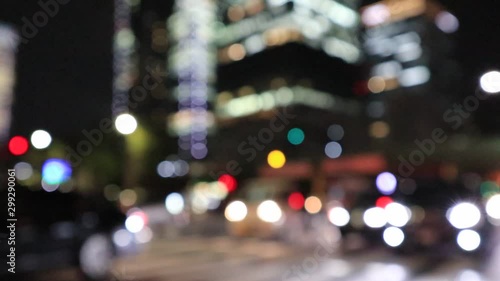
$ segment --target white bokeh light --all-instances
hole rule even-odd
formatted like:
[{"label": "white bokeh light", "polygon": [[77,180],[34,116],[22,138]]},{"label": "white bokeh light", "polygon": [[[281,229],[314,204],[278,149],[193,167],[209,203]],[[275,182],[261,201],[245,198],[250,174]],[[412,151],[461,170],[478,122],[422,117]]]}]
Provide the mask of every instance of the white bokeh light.
[{"label": "white bokeh light", "polygon": [[37,130],[32,133],[32,134],[30,139],[33,146],[37,149],[44,149],[48,147],[51,143],[52,142],[52,138],[50,134],[46,131],[42,130]]},{"label": "white bokeh light", "polygon": [[153,234],[152,229],[146,226],[142,230],[135,234],[135,238],[136,242],[142,244],[147,243],[151,241],[153,237]]},{"label": "white bokeh light", "polygon": [[168,161],[163,161],[159,163],[157,167],[157,173],[163,178],[173,177],[175,174],[175,166],[172,162]]},{"label": "white bokeh light", "polygon": [[500,92],[500,72],[498,71],[489,71],[481,76],[480,81],[480,85],[483,90],[484,91],[491,94],[495,94]]},{"label": "white bokeh light", "polygon": [[263,202],[258,206],[257,211],[257,215],[262,221],[272,223],[278,222],[281,218],[282,216],[282,212],[278,204],[272,200],[268,200]]},{"label": "white bokeh light", "polygon": [[390,17],[390,11],[386,5],[381,3],[382,4],[377,4],[370,6],[363,11],[361,17],[363,23],[368,26],[373,26],[381,24],[387,21]]},{"label": "white bokeh light", "polygon": [[457,277],[454,281],[485,281],[481,276],[481,274],[476,271],[470,269],[466,269],[459,273]]},{"label": "white bokeh light", "polygon": [[133,237],[131,233],[128,231],[124,229],[120,229],[114,233],[112,239],[115,245],[119,247],[125,247],[129,245],[132,241]]},{"label": "white bokeh light", "polygon": [[373,228],[381,228],[387,224],[387,222],[386,213],[384,209],[378,207],[374,207],[369,209],[368,209],[364,212],[363,219],[363,220],[368,227]]},{"label": "white bokeh light", "polygon": [[459,27],[459,22],[457,18],[452,14],[451,13],[446,11],[442,11],[436,16],[435,21],[436,26],[444,32],[447,33],[453,33],[457,31]]},{"label": "white bokeh light", "polygon": [[350,215],[348,211],[345,208],[341,207],[333,207],[328,213],[328,218],[330,222],[336,226],[341,227],[342,227],[348,224],[350,220]]},{"label": "white bokeh light", "polygon": [[132,134],[137,128],[137,120],[131,115],[127,113],[118,116],[115,121],[115,126],[118,132],[122,134],[127,135]]},{"label": "white bokeh light", "polygon": [[385,208],[388,223],[394,226],[398,227],[402,227],[404,226],[410,221],[411,217],[411,210],[405,206],[401,204],[397,203],[389,203]]},{"label": "white bokeh light", "polygon": [[143,229],[145,225],[144,219],[141,216],[134,214],[126,218],[125,225],[128,231],[129,231],[132,233],[137,233]]},{"label": "white bokeh light", "polygon": [[386,229],[385,229],[383,233],[383,238],[385,243],[390,246],[393,247],[397,247],[401,245],[404,242],[405,238],[404,232],[400,229],[396,227],[390,227]]},{"label": "white bokeh light", "polygon": [[41,183],[42,189],[46,191],[47,192],[53,192],[57,190],[61,184],[55,183],[54,184],[48,183],[44,180],[42,180]]},{"label": "white bokeh light", "polygon": [[463,202],[465,203],[460,203],[448,210],[447,215],[448,220],[452,226],[458,229],[462,229],[469,228],[476,226],[480,222],[481,218],[481,213],[478,207],[471,203]]},{"label": "white bokeh light", "polygon": [[14,168],[16,171],[16,178],[19,180],[26,180],[30,178],[33,174],[33,169],[31,165],[31,164],[24,162],[18,162],[14,167]]},{"label": "white bokeh light", "polygon": [[486,212],[488,215],[490,217],[497,220],[500,220],[500,194],[497,194],[488,199],[487,203],[486,204]]},{"label": "white bokeh light", "polygon": [[228,221],[235,222],[241,221],[246,217],[247,213],[247,208],[245,204],[243,202],[239,201],[235,201],[228,204],[228,205],[225,210],[225,216]]},{"label": "white bokeh light", "polygon": [[391,173],[389,172],[384,172],[380,174],[379,174],[376,179],[376,185],[378,189],[381,193],[385,195],[389,195],[393,194],[396,190],[397,184],[397,180],[395,176]]},{"label": "white bokeh light", "polygon": [[481,236],[476,231],[470,230],[461,230],[457,236],[457,243],[460,247],[461,248],[466,251],[473,251],[477,249],[480,246],[481,242]]},{"label": "white bokeh light", "polygon": [[340,157],[342,153],[342,146],[337,142],[329,142],[325,147],[325,154],[330,158],[334,159]]},{"label": "white bokeh light", "polygon": [[181,213],[184,209],[184,200],[181,194],[177,193],[171,193],[166,197],[165,202],[165,206],[168,212],[173,215],[177,215]]}]

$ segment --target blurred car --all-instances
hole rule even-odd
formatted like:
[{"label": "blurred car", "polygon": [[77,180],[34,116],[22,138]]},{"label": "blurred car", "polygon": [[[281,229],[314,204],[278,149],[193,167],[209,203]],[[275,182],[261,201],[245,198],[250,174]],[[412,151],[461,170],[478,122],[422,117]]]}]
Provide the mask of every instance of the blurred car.
[{"label": "blurred car", "polygon": [[480,253],[484,250],[485,240],[487,239],[490,226],[485,219],[480,197],[474,192],[457,183],[449,183],[435,179],[420,179],[403,183],[401,187],[403,191],[411,184],[411,191],[398,196],[412,206],[411,211],[412,219],[410,224],[404,229],[407,237],[406,250],[413,251],[425,251],[431,253],[444,253],[448,255],[460,252]]},{"label": "blurred car", "polygon": [[431,255],[444,256],[453,255],[459,252],[466,253],[482,253],[486,244],[491,228],[485,217],[481,199],[476,192],[466,189],[460,184],[447,182],[438,178],[428,177],[414,180],[410,179],[400,180],[391,191],[384,194],[383,186],[368,186],[372,188],[353,197],[346,190],[334,192],[342,195],[340,204],[348,209],[350,213],[350,222],[342,228],[343,237],[347,238],[345,245],[349,246],[350,238],[356,237],[357,248],[363,248],[367,245],[383,245],[397,252],[406,253],[424,252]]},{"label": "blurred car", "polygon": [[[16,221],[15,260],[16,277],[41,272],[46,270],[76,266],[83,277],[89,280],[103,280],[109,276],[111,267],[111,262],[116,252],[116,248],[112,241],[112,231],[121,228],[126,217],[107,201],[92,197],[85,197],[74,192],[69,193],[37,191],[29,191],[25,186],[17,186],[16,191]],[[2,252],[6,253],[10,246],[1,242]],[[2,273],[12,274],[3,269]]]},{"label": "blurred car", "polygon": [[227,229],[230,235],[239,236],[251,236],[258,237],[275,238],[280,236],[286,223],[293,224],[297,227],[301,227],[300,214],[296,211],[291,209],[287,203],[287,199],[290,193],[299,189],[299,183],[276,178],[260,178],[247,180],[241,187],[232,200],[226,207],[224,213],[227,220]]}]

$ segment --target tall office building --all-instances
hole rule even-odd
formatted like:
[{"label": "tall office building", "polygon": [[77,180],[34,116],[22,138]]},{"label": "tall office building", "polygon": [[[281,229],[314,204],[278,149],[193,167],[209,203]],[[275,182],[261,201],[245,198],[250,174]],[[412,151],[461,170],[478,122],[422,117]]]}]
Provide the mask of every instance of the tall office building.
[{"label": "tall office building", "polygon": [[[325,145],[330,141],[327,132],[329,126],[335,124],[356,131],[360,125],[358,117],[362,110],[358,101],[352,97],[352,85],[355,80],[355,66],[362,61],[363,55],[358,39],[360,19],[357,9],[358,1],[353,1],[253,0],[237,1],[220,1],[215,29],[215,43],[217,47],[217,93],[214,103],[214,111],[218,126],[219,142],[213,144],[213,151],[225,151],[217,156],[221,162],[235,160],[241,164],[255,167],[266,162],[267,151],[274,149],[283,150],[290,161],[307,161],[325,158]],[[269,123],[284,107],[295,116],[286,122],[284,131],[274,132],[272,136],[265,136],[265,128],[269,128]],[[287,131],[296,127],[305,133],[305,138],[299,149],[288,140]],[[256,147],[256,157],[252,157],[243,143],[248,141],[248,137],[255,137],[265,141]],[[360,147],[361,137],[346,133],[342,141],[348,146]],[[343,149],[348,153],[353,151]]]},{"label": "tall office building", "polygon": [[458,19],[435,1],[417,0],[384,0],[361,8],[361,16],[364,27],[363,44],[369,68],[368,79],[368,88],[372,95],[366,111],[373,121],[369,126],[370,134],[374,139],[385,139],[401,146],[411,143],[417,138],[428,138],[435,127],[442,127],[446,129],[442,115],[446,110],[454,96],[459,96],[460,86],[460,67],[455,59],[454,48],[454,34],[459,28]]}]

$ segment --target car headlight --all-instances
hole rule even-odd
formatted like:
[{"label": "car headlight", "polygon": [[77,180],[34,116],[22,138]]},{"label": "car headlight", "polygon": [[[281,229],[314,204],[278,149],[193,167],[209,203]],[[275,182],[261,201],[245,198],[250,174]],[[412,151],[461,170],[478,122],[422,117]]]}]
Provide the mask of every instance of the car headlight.
[{"label": "car headlight", "polygon": [[411,210],[407,207],[401,204],[397,203],[389,203],[385,208],[388,223],[391,225],[398,227],[403,227],[408,224],[411,218]]},{"label": "car headlight", "polygon": [[493,196],[487,201],[486,208],[486,212],[490,218],[497,220],[500,220],[500,194],[498,194]]},{"label": "car headlight", "polygon": [[342,227],[348,224],[350,220],[350,215],[348,211],[345,208],[341,207],[335,207],[331,209],[330,209],[328,213],[328,218],[331,223],[336,226],[341,227]]},{"label": "car headlight", "polygon": [[405,236],[404,232],[400,229],[396,227],[388,227],[388,228],[384,230],[383,235],[384,242],[391,247],[397,247],[401,245],[404,241],[405,240]]},{"label": "car headlight", "polygon": [[279,221],[281,219],[282,215],[282,211],[280,207],[279,207],[277,203],[271,200],[268,200],[263,202],[258,206],[257,211],[257,215],[262,221],[271,223],[275,223]]},{"label": "car headlight", "polygon": [[460,203],[449,209],[447,213],[447,218],[451,225],[458,229],[462,229],[471,228],[475,226],[480,222],[481,218],[481,213],[478,207],[471,203],[463,202],[465,203]]},{"label": "car headlight", "polygon": [[387,223],[387,220],[385,210],[381,208],[377,207],[373,207],[373,208],[368,209],[364,212],[363,216],[363,220],[366,225],[371,228],[380,228],[384,227]]},{"label": "car headlight", "polygon": [[227,205],[224,213],[227,220],[231,222],[236,222],[244,220],[247,215],[248,211],[246,205],[241,201],[234,201]]},{"label": "car headlight", "polygon": [[481,237],[479,233],[473,230],[461,230],[457,236],[457,240],[456,240],[459,247],[465,251],[473,251],[480,247],[481,241]]}]

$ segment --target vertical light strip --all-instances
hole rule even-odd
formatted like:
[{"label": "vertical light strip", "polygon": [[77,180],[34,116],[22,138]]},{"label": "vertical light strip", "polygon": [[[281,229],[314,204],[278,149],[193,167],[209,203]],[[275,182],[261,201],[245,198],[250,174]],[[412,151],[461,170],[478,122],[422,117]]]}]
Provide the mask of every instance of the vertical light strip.
[{"label": "vertical light strip", "polygon": [[189,125],[189,130],[179,132],[179,154],[197,159],[204,159],[208,154],[207,144],[209,109],[209,96],[212,90],[211,85],[214,79],[215,65],[212,28],[215,21],[216,6],[211,0],[177,0],[176,4],[177,12],[174,16],[171,27],[177,44],[174,48],[173,68],[178,81],[176,92],[178,104],[178,112],[186,114]]},{"label": "vertical light strip", "polygon": [[113,118],[122,113],[128,112],[129,94],[129,89],[131,88],[133,79],[132,74],[134,66],[131,57],[134,53],[135,37],[131,27],[131,10],[129,5],[126,0],[115,0],[114,23],[113,57],[113,86],[112,109]]},{"label": "vertical light strip", "polygon": [[10,27],[0,23],[0,143],[5,143],[8,137],[11,123],[11,112],[13,100],[13,89],[15,82],[15,62],[17,46],[19,42],[19,35]]}]

